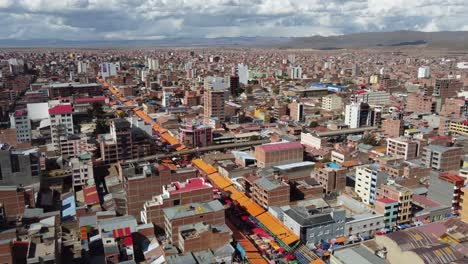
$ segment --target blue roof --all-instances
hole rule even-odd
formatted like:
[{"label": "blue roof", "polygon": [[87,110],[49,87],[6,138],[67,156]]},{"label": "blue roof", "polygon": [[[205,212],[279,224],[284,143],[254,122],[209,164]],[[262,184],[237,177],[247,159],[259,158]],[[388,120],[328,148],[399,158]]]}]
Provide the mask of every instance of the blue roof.
[{"label": "blue roof", "polygon": [[328,166],[331,168],[335,169],[339,169],[342,167],[338,164],[333,162],[329,162],[331,163],[328,163]]}]

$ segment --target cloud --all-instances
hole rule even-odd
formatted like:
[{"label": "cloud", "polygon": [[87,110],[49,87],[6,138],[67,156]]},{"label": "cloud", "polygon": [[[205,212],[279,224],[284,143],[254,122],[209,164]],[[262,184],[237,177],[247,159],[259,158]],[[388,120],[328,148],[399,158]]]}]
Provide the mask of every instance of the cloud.
[{"label": "cloud", "polygon": [[424,31],[465,30],[468,23],[468,7],[465,0],[289,0],[113,0],[0,0],[0,38],[12,38],[29,39],[42,38],[76,40],[119,39],[153,39],[177,37],[224,37],[247,36],[295,36],[332,35],[371,31],[420,30]]}]

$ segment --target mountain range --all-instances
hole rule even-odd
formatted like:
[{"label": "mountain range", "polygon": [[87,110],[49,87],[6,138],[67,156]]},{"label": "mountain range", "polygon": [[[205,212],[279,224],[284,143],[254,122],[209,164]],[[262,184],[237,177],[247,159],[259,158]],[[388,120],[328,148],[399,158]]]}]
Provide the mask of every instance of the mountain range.
[{"label": "mountain range", "polygon": [[453,31],[431,32],[409,31],[398,31],[394,32],[379,32],[357,33],[344,35],[330,36],[292,37],[243,37],[201,38],[168,38],[156,40],[82,40],[78,41],[55,39],[30,39],[26,40],[10,39],[0,39],[0,47],[24,48],[29,47],[74,47],[81,48],[88,47],[92,48],[115,47],[264,47],[314,49],[327,50],[353,48],[372,48],[387,47],[410,46],[423,46],[431,48],[442,48],[468,50],[468,31]]}]

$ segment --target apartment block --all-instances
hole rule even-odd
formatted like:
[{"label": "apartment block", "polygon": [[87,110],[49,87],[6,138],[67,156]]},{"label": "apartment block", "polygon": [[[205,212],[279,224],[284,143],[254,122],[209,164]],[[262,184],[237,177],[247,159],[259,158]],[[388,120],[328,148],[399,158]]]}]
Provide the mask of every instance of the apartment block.
[{"label": "apartment block", "polygon": [[382,129],[385,135],[392,138],[397,138],[403,135],[404,133],[404,120],[402,119],[394,118],[390,117],[385,119],[382,123]]},{"label": "apartment block", "polygon": [[30,142],[32,137],[31,123],[30,122],[28,115],[27,109],[23,109],[21,110],[16,110],[14,113],[10,114],[10,120],[11,128],[15,129],[16,131],[16,138],[18,143],[26,142]]},{"label": "apartment block", "polygon": [[343,107],[343,102],[342,98],[334,94],[323,97],[322,98],[322,109],[329,111],[338,110],[342,109]]},{"label": "apartment block", "polygon": [[355,185],[355,190],[357,194],[361,199],[364,204],[370,205],[374,205],[375,201],[377,197],[377,190],[381,185],[386,183],[388,175],[386,172],[382,171],[380,166],[377,164],[371,164],[367,165],[359,166],[356,168]]},{"label": "apartment block", "polygon": [[254,201],[265,208],[273,206],[281,206],[288,205],[290,201],[290,186],[286,183],[281,180],[271,178],[261,177],[253,182],[253,186],[252,197]]},{"label": "apartment block", "polygon": [[338,193],[344,190],[346,186],[346,169],[340,168],[333,168],[327,163],[324,167],[320,168],[316,168],[314,172],[314,177],[317,182],[323,187],[323,192],[328,194],[331,193]]},{"label": "apartment block", "polygon": [[198,223],[181,226],[179,228],[179,242],[178,247],[183,253],[188,252],[196,252],[208,250],[212,250],[220,248],[232,241],[232,232],[226,224],[218,225],[209,225],[199,222]]},{"label": "apartment block", "polygon": [[73,109],[71,104],[65,104],[61,105],[57,105],[49,108],[49,112],[51,123],[50,128],[51,126],[51,139],[53,145],[56,150],[60,150],[60,137],[64,136],[65,137],[74,134],[73,117],[72,112],[73,114]]},{"label": "apartment block", "polygon": [[403,158],[405,160],[411,160],[416,158],[419,156],[420,146],[420,142],[409,138],[403,137],[400,137],[396,138],[388,138],[387,141],[387,149],[386,153],[387,155],[399,158]]},{"label": "apartment block", "polygon": [[463,202],[463,195],[462,188],[464,188],[464,178],[458,175],[448,172],[442,173],[432,172],[429,179],[428,198],[443,205],[451,206],[452,213],[459,215]]},{"label": "apartment block", "polygon": [[169,208],[163,208],[165,223],[165,233],[170,242],[174,245],[178,245],[180,236],[179,237],[180,227],[198,223],[203,223],[207,225],[221,225],[225,224],[225,214],[223,205],[218,200],[202,203],[193,203],[186,205],[181,205]]},{"label": "apartment block", "polygon": [[394,200],[389,198],[378,198],[375,203],[374,210],[379,213],[384,215],[384,227],[387,228],[392,228],[397,225],[399,203],[398,200]]},{"label": "apartment block", "polygon": [[384,198],[393,200],[398,201],[397,221],[395,222],[398,224],[402,224],[407,223],[411,221],[412,213],[411,209],[412,203],[412,194],[411,190],[405,187],[395,184],[391,184],[387,185],[381,185],[378,189],[378,199]]},{"label": "apartment block", "polygon": [[460,169],[461,162],[461,158],[464,153],[462,148],[456,147],[448,147],[437,145],[430,145],[425,147],[422,155],[421,159],[423,163],[427,168],[431,168],[432,170],[443,171],[456,171]]}]

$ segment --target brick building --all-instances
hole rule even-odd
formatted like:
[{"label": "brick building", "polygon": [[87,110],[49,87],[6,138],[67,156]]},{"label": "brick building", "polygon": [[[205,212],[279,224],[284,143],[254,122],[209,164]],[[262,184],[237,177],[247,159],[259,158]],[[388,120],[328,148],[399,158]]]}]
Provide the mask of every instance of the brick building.
[{"label": "brick building", "polygon": [[411,209],[412,203],[412,194],[411,190],[399,185],[394,184],[390,185],[381,185],[377,190],[377,199],[385,198],[393,200],[398,201],[399,205],[398,204],[397,219],[397,224],[402,224],[407,223],[411,221],[412,213]]},{"label": "brick building", "polygon": [[430,145],[425,147],[422,155],[421,159],[425,166],[433,170],[444,171],[454,171],[460,169],[461,158],[464,153],[463,149],[458,147],[448,147],[437,145]]},{"label": "brick building", "polygon": [[346,185],[346,169],[342,168],[332,168],[328,164],[321,168],[316,168],[314,172],[314,177],[317,181],[322,187],[324,193],[332,193],[339,192],[343,191]]},{"label": "brick building", "polygon": [[261,177],[253,182],[253,186],[252,195],[253,200],[263,207],[267,208],[271,206],[279,206],[288,205],[290,201],[290,186],[285,182],[279,179],[275,179],[271,178]]},{"label": "brick building", "polygon": [[257,161],[257,166],[262,168],[266,168],[278,165],[303,161],[303,146],[298,142],[283,142],[277,143],[267,144],[255,147],[255,157]]}]

